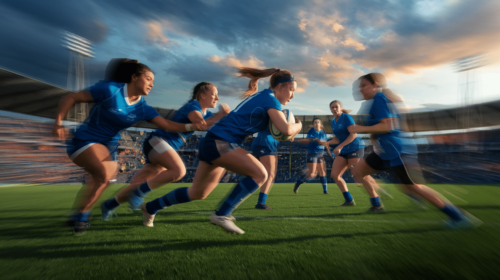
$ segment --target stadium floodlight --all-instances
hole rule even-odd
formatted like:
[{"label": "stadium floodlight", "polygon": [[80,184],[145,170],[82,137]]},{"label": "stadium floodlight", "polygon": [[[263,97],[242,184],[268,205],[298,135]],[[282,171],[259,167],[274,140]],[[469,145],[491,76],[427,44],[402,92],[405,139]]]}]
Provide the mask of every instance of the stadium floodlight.
[{"label": "stadium floodlight", "polygon": [[463,72],[471,70],[482,67],[486,64],[486,62],[484,54],[480,53],[478,54],[477,54],[461,58],[455,61],[454,66],[456,68],[456,72]]},{"label": "stadium floodlight", "polygon": [[92,46],[92,42],[84,38],[69,32],[65,31],[64,33],[63,31],[63,46],[74,52],[87,57],[94,58],[93,53],[91,50]]}]

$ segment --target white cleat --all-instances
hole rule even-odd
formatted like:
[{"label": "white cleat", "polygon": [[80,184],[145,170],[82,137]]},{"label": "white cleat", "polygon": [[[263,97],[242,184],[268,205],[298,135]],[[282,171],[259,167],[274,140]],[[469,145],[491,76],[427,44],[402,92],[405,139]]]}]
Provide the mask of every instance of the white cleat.
[{"label": "white cleat", "polygon": [[154,227],[153,220],[154,222],[155,215],[152,215],[148,213],[146,207],[146,203],[145,203],[141,205],[141,208],[140,208],[143,215],[143,225],[147,227]]},{"label": "white cleat", "polygon": [[236,219],[232,216],[217,216],[215,213],[210,216],[210,220],[212,224],[217,225],[221,227],[229,233],[244,234],[245,232],[235,225],[234,222]]}]

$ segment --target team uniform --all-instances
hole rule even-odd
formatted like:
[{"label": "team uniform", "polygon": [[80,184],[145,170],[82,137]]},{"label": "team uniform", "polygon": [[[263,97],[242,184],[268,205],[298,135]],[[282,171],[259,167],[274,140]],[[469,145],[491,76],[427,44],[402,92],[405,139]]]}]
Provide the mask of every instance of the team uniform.
[{"label": "team uniform", "polygon": [[[312,164],[320,163],[324,163],[324,153],[325,147],[319,144],[315,141],[311,141],[307,147],[307,155],[306,157],[307,163],[314,163]],[[328,138],[324,130],[317,131],[312,127],[307,134],[307,138],[314,139],[318,139],[323,142],[327,142]],[[302,183],[307,182],[314,180],[314,177],[307,179],[304,177],[297,181],[294,187],[294,191],[296,194],[299,188]],[[326,176],[320,176],[320,180],[323,188],[324,194],[329,194],[327,191],[327,180]]]},{"label": "team uniform", "polygon": [[115,161],[118,147],[118,140],[122,138],[119,133],[122,130],[127,128],[140,121],[144,120],[149,121],[158,116],[158,112],[152,107],[148,105],[142,97],[133,104],[128,100],[127,87],[125,83],[120,83],[100,81],[86,90],[90,92],[94,101],[94,105],[90,114],[83,124],[78,127],[74,134],[74,138],[67,142],[67,152],[72,161],[82,152],[94,144],[98,143],[106,146]]},{"label": "team uniform", "polygon": [[[331,125],[333,133],[339,141],[339,143],[343,143],[349,136],[350,134],[348,130],[348,127],[355,124],[353,118],[349,115],[345,113],[342,113],[337,122],[334,117],[333,121],[332,119]],[[339,155],[340,156],[346,159],[357,158],[363,158],[364,154],[364,145],[360,137],[356,137],[352,142],[347,145],[343,147]]]},{"label": "team uniform", "polygon": [[[266,89],[249,97],[243,101],[223,119],[214,125],[207,133],[201,143],[198,157],[200,161],[204,161],[209,164],[223,155],[240,147],[247,136],[268,128],[270,118],[267,112],[270,109],[282,110],[280,102],[276,98],[272,90]],[[246,198],[259,188],[258,184],[250,177],[246,177],[238,183],[222,206],[216,213],[217,216],[227,216]],[[154,215],[158,211],[163,208],[176,204],[190,202],[187,186],[184,188],[179,188],[162,197],[147,203],[145,209],[150,215]]]},{"label": "team uniform", "polygon": [[[332,132],[339,141],[339,144],[344,142],[348,138],[350,134],[348,127],[355,124],[353,118],[349,115],[345,113],[342,113],[337,121],[335,118],[331,121]],[[356,137],[352,142],[344,146],[338,156],[344,158],[348,160],[354,158],[363,158],[364,154],[364,145],[360,137]],[[342,192],[345,202],[342,206],[351,206],[355,205],[352,196],[349,191]]]},{"label": "team uniform", "polygon": [[[324,151],[325,147],[324,146],[319,144],[315,141],[313,141],[308,144],[307,151],[307,162],[310,163],[323,163],[324,161]],[[323,142],[327,141],[327,136],[324,130],[317,131],[313,128],[311,128],[307,134],[307,138],[318,139]]]},{"label": "team uniform", "polygon": [[[277,152],[278,146],[279,141],[273,138],[270,132],[269,128],[259,132],[257,136],[253,141],[251,147],[252,155],[258,158],[269,155],[274,156],[278,156]],[[261,209],[268,209],[266,205],[267,197],[268,196],[266,193],[260,192],[256,208]]]},{"label": "team uniform", "polygon": [[[143,146],[143,153],[145,158],[146,164],[150,163],[148,156],[149,152],[154,149],[159,154],[169,150],[178,151],[186,141],[189,138],[194,134],[194,131],[184,132],[169,132],[162,129],[156,129],[149,137],[145,139]],[[200,103],[196,100],[190,100],[177,111],[173,117],[172,121],[185,124],[192,123],[187,116],[193,111],[199,111],[205,120],[213,116],[212,112],[207,111],[203,114]],[[151,190],[146,181],[132,192],[129,197],[129,203],[132,209],[138,209],[142,203],[144,198]],[[111,198],[101,205],[103,216],[102,215],[103,220],[107,220],[112,210],[116,208],[120,205],[115,198]]]},{"label": "team uniform", "polygon": [[[127,83],[120,83],[101,81],[86,90],[90,92],[94,101],[94,105],[90,114],[83,124],[75,131],[73,139],[67,141],[67,153],[72,160],[88,148],[97,143],[101,144],[107,147],[113,160],[116,160],[116,156],[118,147],[118,140],[121,139],[119,132],[142,120],[149,121],[160,115],[153,107],[148,105],[141,96],[138,101],[131,103],[128,98],[127,87]],[[89,212],[85,213],[80,213],[74,220],[78,222],[84,222],[88,220]]]},{"label": "team uniform", "polygon": [[[177,152],[181,146],[185,144],[187,139],[191,137],[195,131],[173,133],[160,129],[156,129],[144,143],[144,154],[146,158],[146,163],[150,163],[147,156],[152,149],[154,149],[160,154],[167,150],[173,149]],[[191,123],[188,116],[192,111],[196,111],[200,112],[205,120],[213,116],[213,112],[207,111],[203,114],[200,103],[196,100],[191,100],[179,109],[173,117],[172,121],[185,124]]]},{"label": "team uniform", "polygon": [[[384,134],[376,134],[378,144],[374,148],[374,152],[368,155],[365,161],[372,168],[376,170],[381,170],[392,169],[400,181],[406,185],[413,185],[415,177],[412,175],[416,171],[420,172],[420,167],[418,163],[416,146],[414,142],[404,139],[400,135],[400,130],[396,128]],[[398,111],[392,102],[380,91],[374,97],[369,113],[368,126],[377,125],[382,119],[391,118],[398,118]],[[452,220],[447,224],[453,228],[472,227],[476,225],[469,219],[477,219],[473,217],[467,217],[451,203],[445,203],[445,207],[440,210],[449,216]],[[379,197],[371,198],[372,206],[380,206],[380,202]]]}]

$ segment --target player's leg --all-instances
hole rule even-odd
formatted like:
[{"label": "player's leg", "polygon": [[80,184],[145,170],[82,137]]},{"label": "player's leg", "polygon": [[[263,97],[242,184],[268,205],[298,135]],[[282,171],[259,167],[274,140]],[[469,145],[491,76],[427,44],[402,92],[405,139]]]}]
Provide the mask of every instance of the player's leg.
[{"label": "player's leg", "polygon": [[83,233],[89,218],[91,208],[100,196],[104,190],[109,184],[109,180],[113,179],[115,176],[117,168],[117,163],[113,161],[113,157],[110,153],[109,149],[104,145],[95,143],[76,156],[73,160],[75,164],[85,169],[90,174],[91,178],[81,201],[79,212],[75,218],[75,233]]},{"label": "player's leg", "polygon": [[[179,180],[185,175],[186,171],[184,164],[182,160],[175,150],[170,148],[161,153],[152,148],[147,155],[150,164],[146,164],[140,172],[143,171],[140,176],[131,182],[130,185],[121,190],[116,197],[108,200],[101,205],[102,213],[102,219],[106,221],[111,212],[123,202],[129,201],[130,205],[133,210],[138,209],[143,202],[143,198],[151,191],[164,185]],[[147,181],[140,181],[144,178]],[[158,174],[156,173],[162,171]]]},{"label": "player's leg", "polygon": [[320,178],[320,181],[323,189],[323,193],[325,194],[329,194],[327,190],[327,185],[326,168],[326,164],[323,157],[318,161],[317,167],[318,165],[318,170]]},{"label": "player's leg", "polygon": [[142,205],[141,210],[143,213],[143,223],[145,226],[152,227],[155,214],[160,210],[177,204],[186,203],[195,200],[206,198],[218,184],[225,169],[217,166],[209,164],[204,161],[200,161],[194,178],[192,188],[184,187],[178,188],[161,197]]},{"label": "player's leg", "polygon": [[332,167],[331,176],[332,178],[336,183],[342,193],[344,197],[345,201],[341,206],[354,206],[355,204],[353,199],[347,187],[347,185],[342,177],[343,174],[348,167],[348,160],[341,156],[337,156],[334,161]]},{"label": "player's leg", "polygon": [[[448,225],[453,228],[469,228],[477,226],[480,222],[478,219],[470,215],[468,216],[463,213],[455,206],[440,194],[436,191],[422,184],[416,184],[410,176],[409,168],[403,164],[392,168],[409,193],[414,193],[423,198],[446,214],[450,219]],[[419,168],[417,166],[413,166],[413,168]]]},{"label": "player's leg", "polygon": [[375,181],[370,175],[380,171],[373,168],[372,166],[383,166],[383,162],[376,154],[372,153],[366,159],[362,159],[355,165],[353,170],[356,177],[360,179],[367,192],[370,197],[370,201],[372,206],[368,211],[377,212],[384,209],[379,196],[376,191],[377,188],[379,188]]},{"label": "player's leg", "polygon": [[268,174],[268,178],[266,182],[261,186],[258,201],[255,207],[257,209],[272,209],[271,207],[267,206],[266,201],[267,203],[267,197],[270,190],[274,182],[276,176],[277,168],[278,163],[277,156],[273,155],[267,155],[259,157],[260,162],[262,163],[266,170]]},{"label": "player's leg", "polygon": [[308,156],[307,161],[307,171],[305,175],[295,183],[294,190],[293,190],[295,194],[297,194],[299,189],[300,185],[306,182],[313,180],[316,176],[317,172],[316,169],[317,161],[317,157],[312,156]]}]

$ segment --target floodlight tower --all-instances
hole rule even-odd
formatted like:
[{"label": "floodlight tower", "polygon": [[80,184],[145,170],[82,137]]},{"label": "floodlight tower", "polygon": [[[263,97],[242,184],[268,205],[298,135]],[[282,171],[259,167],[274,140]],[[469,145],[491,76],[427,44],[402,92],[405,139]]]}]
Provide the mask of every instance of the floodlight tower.
[{"label": "floodlight tower", "polygon": [[455,65],[456,71],[459,75],[458,80],[458,90],[457,95],[459,107],[462,107],[461,113],[457,117],[457,127],[465,130],[471,127],[471,118],[480,118],[480,116],[472,116],[470,106],[474,104],[474,100],[479,90],[479,86],[477,69],[485,65],[484,54],[477,54],[461,58],[455,61]]},{"label": "floodlight tower", "polygon": [[[67,48],[70,52],[68,75],[67,85],[68,89],[76,92],[85,88],[86,84],[85,62],[85,58],[93,58],[92,46],[92,42],[84,38],[69,32],[63,32],[63,47]],[[68,115],[68,120],[76,122],[83,122],[89,113],[89,107],[87,103],[77,103],[72,109]]]}]

